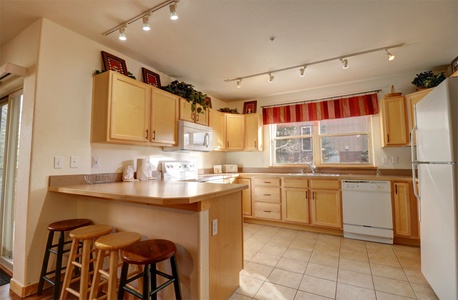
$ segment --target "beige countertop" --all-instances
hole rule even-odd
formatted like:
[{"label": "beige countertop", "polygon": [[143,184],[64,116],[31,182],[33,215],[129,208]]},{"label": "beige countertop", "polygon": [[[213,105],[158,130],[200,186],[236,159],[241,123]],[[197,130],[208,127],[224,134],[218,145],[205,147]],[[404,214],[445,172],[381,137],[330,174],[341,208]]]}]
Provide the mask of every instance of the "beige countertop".
[{"label": "beige countertop", "polygon": [[247,188],[247,185],[239,184],[207,184],[196,182],[169,182],[151,180],[147,181],[121,182],[94,184],[66,185],[60,186],[50,186],[48,190],[54,192],[75,195],[93,197],[106,199],[127,202],[151,205],[164,205],[191,204],[240,191]]},{"label": "beige countertop", "polygon": [[333,174],[319,173],[319,175],[315,175],[308,173],[301,174],[299,173],[240,173],[239,176],[242,177],[281,177],[296,178],[319,179],[326,179],[349,180],[385,180],[394,181],[398,180],[405,181],[412,181],[412,176],[396,175],[373,175],[351,174]]}]

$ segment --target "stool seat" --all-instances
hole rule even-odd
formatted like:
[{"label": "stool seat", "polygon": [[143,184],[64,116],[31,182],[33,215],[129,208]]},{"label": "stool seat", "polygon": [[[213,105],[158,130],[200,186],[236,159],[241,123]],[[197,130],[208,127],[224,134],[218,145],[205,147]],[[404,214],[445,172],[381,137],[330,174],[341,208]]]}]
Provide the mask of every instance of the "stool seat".
[{"label": "stool seat", "polygon": [[150,264],[159,262],[167,259],[175,255],[177,250],[176,245],[172,242],[167,240],[159,239],[155,239],[151,240],[148,240],[136,243],[130,246],[125,248],[122,252],[122,257],[124,261],[130,264]]},{"label": "stool seat", "polygon": [[119,232],[103,236],[97,239],[95,243],[95,247],[100,250],[111,251],[118,250],[126,247],[134,243],[139,241],[141,238],[141,234],[134,232]]},{"label": "stool seat", "polygon": [[110,233],[113,229],[112,226],[106,225],[102,225],[99,224],[95,225],[91,225],[82,227],[72,230],[69,234],[70,238],[80,240],[84,240],[96,238]]},{"label": "stool seat", "polygon": [[92,220],[88,219],[70,219],[68,220],[64,220],[55,222],[48,225],[48,230],[51,231],[68,231],[76,229],[80,227],[91,225],[93,224]]}]

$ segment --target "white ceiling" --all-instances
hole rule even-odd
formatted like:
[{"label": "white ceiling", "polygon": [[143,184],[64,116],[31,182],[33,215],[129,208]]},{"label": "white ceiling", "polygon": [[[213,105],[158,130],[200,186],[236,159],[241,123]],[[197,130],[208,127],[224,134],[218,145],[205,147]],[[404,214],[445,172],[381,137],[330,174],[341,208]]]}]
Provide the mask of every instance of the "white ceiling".
[{"label": "white ceiling", "polygon": [[[179,20],[170,21],[168,7],[161,9],[150,17],[151,32],[141,31],[142,20],[133,23],[126,29],[127,41],[120,42],[116,32],[108,36],[102,34],[108,30],[159,4],[162,0],[139,1],[115,0],[18,1],[0,0],[0,47],[41,16],[45,17],[80,34],[118,51],[177,79],[194,85],[197,89],[223,100],[247,100],[342,83],[429,70],[435,67],[448,64],[458,55],[458,1],[437,0],[421,1],[394,0],[390,1],[374,0],[353,1],[345,0],[324,1],[260,0],[181,0],[177,6]],[[299,69],[285,71],[274,74],[275,80],[269,84],[267,75],[243,80],[241,89],[237,89],[235,82],[224,82],[229,78],[235,78],[347,55],[352,53],[404,43],[403,47],[392,49],[397,58],[389,63],[383,51],[348,58],[350,68],[343,70],[339,60],[309,66],[303,78],[299,77]]]}]

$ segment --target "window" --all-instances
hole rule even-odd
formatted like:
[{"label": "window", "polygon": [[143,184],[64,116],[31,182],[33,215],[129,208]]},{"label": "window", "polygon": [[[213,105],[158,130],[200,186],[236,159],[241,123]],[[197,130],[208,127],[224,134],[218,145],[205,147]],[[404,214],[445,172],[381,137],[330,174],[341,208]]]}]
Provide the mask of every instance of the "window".
[{"label": "window", "polygon": [[271,144],[272,148],[272,165],[278,165],[297,164],[313,162],[318,165],[334,164],[345,165],[352,165],[357,164],[362,165],[371,163],[370,150],[370,143],[371,137],[370,133],[371,117],[369,116],[309,122],[278,124],[270,125],[272,134]]}]

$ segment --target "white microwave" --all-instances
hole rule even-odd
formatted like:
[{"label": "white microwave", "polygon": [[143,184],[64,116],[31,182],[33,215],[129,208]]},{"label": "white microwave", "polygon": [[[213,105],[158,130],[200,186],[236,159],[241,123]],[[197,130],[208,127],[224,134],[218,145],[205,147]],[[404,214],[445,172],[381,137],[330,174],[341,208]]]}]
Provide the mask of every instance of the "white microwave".
[{"label": "white microwave", "polygon": [[212,150],[212,131],[211,127],[185,121],[179,120],[178,123],[178,143],[176,147],[167,148],[163,148],[164,151],[197,151],[206,152]]}]

